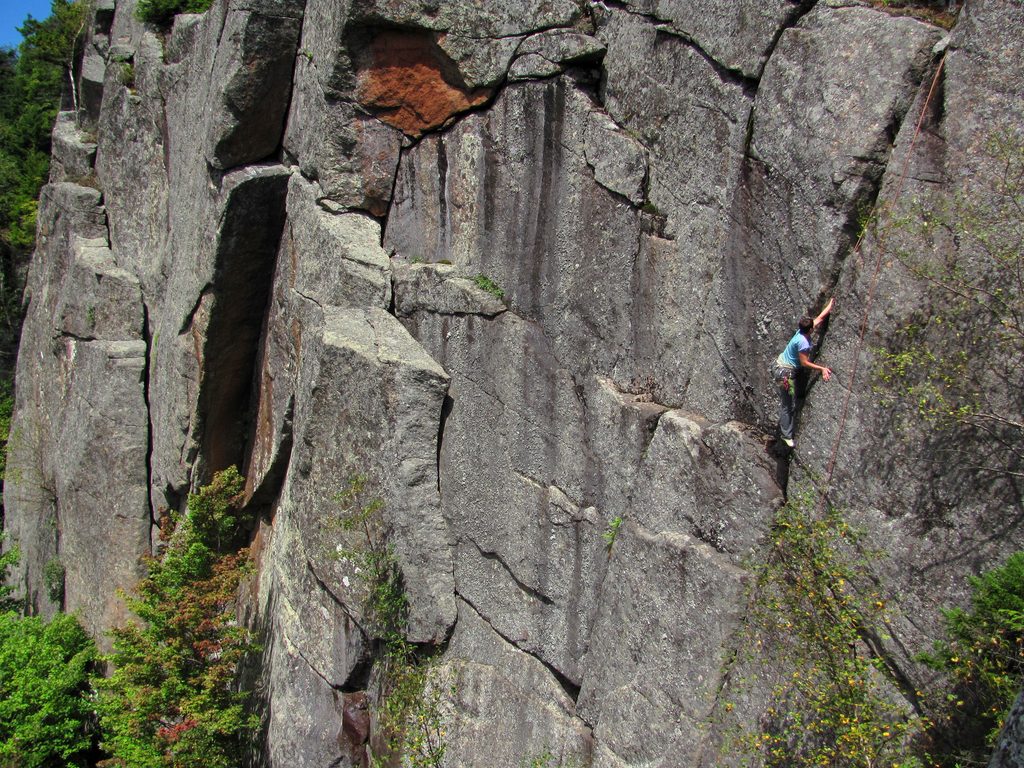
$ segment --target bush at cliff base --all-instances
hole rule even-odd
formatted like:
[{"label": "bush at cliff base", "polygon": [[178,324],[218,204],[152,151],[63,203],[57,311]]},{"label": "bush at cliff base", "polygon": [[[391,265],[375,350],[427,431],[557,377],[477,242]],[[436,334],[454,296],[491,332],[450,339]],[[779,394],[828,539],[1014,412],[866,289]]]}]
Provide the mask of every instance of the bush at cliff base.
[{"label": "bush at cliff base", "polygon": [[92,743],[89,726],[92,718],[92,703],[87,695],[89,666],[96,656],[95,645],[72,615],[58,614],[48,623],[37,617],[24,618],[12,611],[0,613],[0,764],[31,768],[46,766],[84,766]]},{"label": "bush at cliff base", "polygon": [[944,757],[939,764],[952,768],[958,765],[986,764],[1011,706],[1019,691],[1024,674],[1024,552],[1016,552],[1003,564],[970,579],[972,590],[970,605],[966,608],[943,609],[946,639],[935,643],[933,651],[919,658],[930,666],[947,674],[951,684],[946,694],[938,700],[930,735],[934,742],[932,750]]},{"label": "bush at cliff base", "polygon": [[112,757],[101,765],[131,768],[233,768],[259,719],[246,710],[249,693],[234,688],[239,665],[255,648],[246,629],[237,625],[235,607],[238,586],[249,569],[246,550],[234,550],[239,527],[237,506],[243,480],[233,468],[217,475],[211,484],[189,498],[189,514],[183,519],[167,519],[161,530],[165,545],[161,556],[147,559],[148,573],[127,603],[137,620],[112,630],[114,651],[106,660],[114,667],[110,677],[95,679],[103,747]]}]

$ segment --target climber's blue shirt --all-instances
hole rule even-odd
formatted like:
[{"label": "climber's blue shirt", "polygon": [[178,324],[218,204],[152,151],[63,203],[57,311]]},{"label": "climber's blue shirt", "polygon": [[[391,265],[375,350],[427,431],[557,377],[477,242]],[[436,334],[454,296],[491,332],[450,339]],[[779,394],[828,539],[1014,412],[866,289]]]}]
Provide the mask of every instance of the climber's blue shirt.
[{"label": "climber's blue shirt", "polygon": [[809,340],[801,333],[797,331],[778,358],[777,365],[795,368],[800,368],[801,364],[799,356],[799,352],[809,352],[812,346]]}]

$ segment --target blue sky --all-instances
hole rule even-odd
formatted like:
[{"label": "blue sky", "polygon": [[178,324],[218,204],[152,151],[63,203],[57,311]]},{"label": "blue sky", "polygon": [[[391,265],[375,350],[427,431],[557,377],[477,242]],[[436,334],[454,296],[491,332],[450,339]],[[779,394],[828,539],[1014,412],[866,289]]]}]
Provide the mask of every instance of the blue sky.
[{"label": "blue sky", "polygon": [[50,14],[51,0],[0,0],[0,46],[16,47],[21,41],[21,37],[16,28],[21,25],[30,13],[36,19],[46,19]]}]

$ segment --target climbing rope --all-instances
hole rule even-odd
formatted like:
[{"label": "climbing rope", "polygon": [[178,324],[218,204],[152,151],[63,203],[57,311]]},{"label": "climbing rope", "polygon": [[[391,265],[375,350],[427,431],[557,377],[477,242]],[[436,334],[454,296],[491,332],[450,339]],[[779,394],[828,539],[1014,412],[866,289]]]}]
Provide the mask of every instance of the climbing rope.
[{"label": "climbing rope", "polygon": [[[855,388],[859,365],[866,335],[867,326],[882,266],[884,251],[883,245],[885,232],[881,226],[884,218],[888,218],[900,197],[908,174],[910,161],[912,157],[932,100],[941,79],[946,57],[945,52],[938,65],[919,116],[912,139],[908,147],[895,191],[878,216],[875,228],[879,233],[876,243],[877,256],[864,307],[857,343],[855,348],[852,367],[840,415],[839,424],[833,444],[823,483],[820,487],[820,494],[816,512],[820,515],[824,507],[826,497],[831,485],[839,449],[843,436],[848,415],[850,399]],[[858,254],[870,227],[865,226],[860,234],[850,255]]]}]

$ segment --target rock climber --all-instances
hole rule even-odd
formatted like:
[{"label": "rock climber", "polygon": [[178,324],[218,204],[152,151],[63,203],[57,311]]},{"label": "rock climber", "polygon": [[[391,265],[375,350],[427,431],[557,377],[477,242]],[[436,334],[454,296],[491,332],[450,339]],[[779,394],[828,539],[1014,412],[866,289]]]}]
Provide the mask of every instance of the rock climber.
[{"label": "rock climber", "polygon": [[821,371],[823,380],[828,382],[833,374],[831,369],[812,362],[810,356],[814,347],[811,337],[818,329],[832,311],[834,299],[830,299],[826,306],[817,317],[803,316],[799,321],[797,330],[775,362],[774,377],[779,390],[780,401],[779,410],[779,425],[782,442],[791,449],[795,446],[794,437],[797,400],[797,387],[796,380],[799,372],[814,370]]}]

